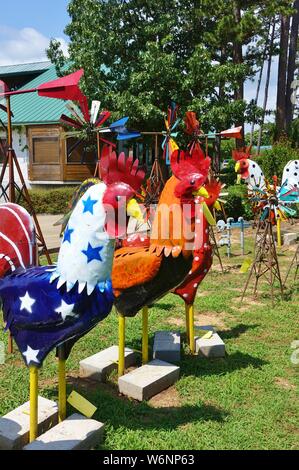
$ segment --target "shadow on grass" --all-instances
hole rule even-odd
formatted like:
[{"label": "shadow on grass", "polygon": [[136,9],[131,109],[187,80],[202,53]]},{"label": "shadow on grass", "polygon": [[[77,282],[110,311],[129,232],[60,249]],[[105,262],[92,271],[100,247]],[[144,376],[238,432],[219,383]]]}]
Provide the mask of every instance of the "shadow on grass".
[{"label": "shadow on grass", "polygon": [[181,376],[195,376],[199,377],[202,376],[221,375],[249,367],[252,367],[258,369],[267,364],[268,362],[250,355],[239,352],[235,352],[235,353],[228,355],[224,358],[207,359],[203,357],[193,356],[184,356],[181,362]]},{"label": "shadow on grass", "polygon": [[154,307],[157,308],[161,310],[165,310],[168,311],[174,308],[174,304],[173,303],[169,303],[165,302],[166,303],[160,302],[159,303],[155,303],[150,307]]},{"label": "shadow on grass", "polygon": [[235,326],[229,330],[224,330],[219,332],[220,335],[223,340],[237,338],[248,331],[249,330],[254,329],[260,326],[260,324],[247,325],[245,324],[240,324]]},{"label": "shadow on grass", "polygon": [[[137,354],[139,353],[141,359],[142,347],[142,332],[141,332],[139,337],[135,337],[127,340],[126,343],[126,347],[131,349],[135,351]],[[149,349],[149,350],[150,355],[153,349],[155,334],[153,333],[148,335]]]},{"label": "shadow on grass", "polygon": [[[208,421],[212,421],[223,422],[228,415],[227,412],[211,405],[193,405],[171,406],[156,408],[150,406],[148,402],[138,402],[119,395],[117,385],[111,382],[104,384],[81,378],[68,377],[68,394],[74,389],[80,393],[94,405],[98,408],[93,418],[115,428],[124,428],[128,430],[172,430],[176,428],[193,422]],[[45,391],[50,399],[57,399],[57,388],[47,388]],[[77,411],[68,406],[68,415]]]},{"label": "shadow on grass", "polygon": [[295,294],[297,294],[298,290],[298,283],[294,283],[296,282],[294,280],[293,285],[289,286],[284,285],[284,291],[283,300],[288,302],[292,300]]}]

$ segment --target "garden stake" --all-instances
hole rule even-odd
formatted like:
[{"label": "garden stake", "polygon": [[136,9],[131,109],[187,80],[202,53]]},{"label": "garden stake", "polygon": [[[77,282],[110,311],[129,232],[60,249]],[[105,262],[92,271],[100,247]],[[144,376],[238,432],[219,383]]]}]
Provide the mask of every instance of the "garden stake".
[{"label": "garden stake", "polygon": [[57,347],[58,351],[58,404],[59,422],[65,421],[66,417],[66,376],[65,365],[66,363],[64,345]]},{"label": "garden stake", "polygon": [[121,315],[119,315],[119,349],[118,370],[118,376],[120,377],[124,375],[125,367],[125,317]]},{"label": "garden stake", "polygon": [[149,358],[149,354],[148,345],[149,344],[148,339],[148,307],[144,307],[142,311],[142,363],[143,365],[148,363]]},{"label": "garden stake", "polygon": [[35,366],[31,366],[30,369],[30,430],[29,441],[32,442],[37,438],[38,434],[38,368]]}]

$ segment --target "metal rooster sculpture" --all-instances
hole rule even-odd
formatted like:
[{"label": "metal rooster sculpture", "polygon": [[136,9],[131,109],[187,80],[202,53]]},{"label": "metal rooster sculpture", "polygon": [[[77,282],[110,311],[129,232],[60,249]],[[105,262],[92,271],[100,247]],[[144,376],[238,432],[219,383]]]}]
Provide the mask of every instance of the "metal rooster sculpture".
[{"label": "metal rooster sculpture", "polygon": [[242,179],[248,187],[248,191],[250,192],[254,191],[255,188],[264,189],[266,186],[265,178],[262,170],[258,163],[251,159],[251,146],[238,150],[233,150],[232,155],[234,160],[236,161],[235,168],[236,173],[239,175],[239,180]]},{"label": "metal rooster sculpture", "polygon": [[[189,345],[192,355],[195,351],[195,336],[194,313],[194,301],[199,287],[211,268],[213,261],[213,248],[210,235],[210,227],[216,224],[214,218],[210,216],[208,211],[205,209],[205,216],[195,221],[196,224],[195,229],[198,239],[193,252],[193,260],[192,267],[185,280],[172,292],[181,297],[185,304],[186,320],[186,331]],[[218,199],[223,185],[218,180],[212,180],[204,185],[205,189],[210,196],[205,200],[209,210],[219,206]]]},{"label": "metal rooster sculpture", "polygon": [[[205,184],[204,190],[207,197],[205,200],[201,199],[202,208],[204,215],[203,221],[198,223],[196,226],[197,239],[198,241],[193,250],[193,260],[191,269],[186,276],[181,278],[181,283],[174,287],[173,293],[182,297],[185,303],[186,309],[186,317],[187,335],[189,339],[190,348],[193,354],[195,348],[194,341],[194,314],[193,303],[198,287],[210,269],[212,262],[212,247],[210,239],[210,226],[215,225],[215,221],[211,214],[210,209],[220,209],[218,201],[218,197],[222,188],[221,183],[212,179]],[[201,147],[199,139],[202,134],[199,123],[196,118],[195,113],[191,112],[186,114],[185,120],[187,132],[191,137],[191,141],[187,152],[175,152],[179,160],[193,162],[196,167],[196,161],[199,166],[205,162],[210,161],[206,156]],[[140,256],[143,256],[142,248],[150,250],[151,240],[146,234],[135,233],[130,235],[127,239],[121,242],[124,251],[134,247],[140,249]],[[123,286],[127,283],[130,276],[122,271],[118,275],[118,268],[120,261],[124,262],[125,267],[129,259],[123,253],[116,250],[113,272],[113,279],[122,278]],[[143,305],[143,329],[142,354],[144,364],[148,359],[148,337],[147,333],[148,315],[147,305]],[[145,269],[142,264],[144,259],[138,261],[134,267],[136,279],[132,274],[132,284],[135,285],[143,280],[146,282],[147,278],[143,279],[141,273],[139,281],[137,278],[137,271]],[[168,119],[169,129],[178,121],[174,120],[176,107],[169,107]],[[220,134],[226,137],[239,137],[240,128],[227,130]],[[124,340],[124,318],[120,318],[120,333],[121,343],[120,352],[123,352]],[[92,180],[88,180],[78,189],[79,193],[90,184],[94,184]],[[119,366],[120,376],[123,372],[124,364],[124,357],[120,357]],[[166,137],[164,144],[165,149],[169,143]],[[157,259],[157,269],[162,259]],[[192,165],[185,165],[192,171]],[[169,134],[168,140],[173,138]],[[163,205],[163,198],[159,200]],[[171,195],[175,198],[174,194]]]},{"label": "metal rooster sculpture", "polygon": [[167,182],[160,198],[153,225],[149,246],[126,246],[116,251],[112,277],[112,282],[116,297],[115,305],[120,315],[119,376],[124,374],[125,317],[135,316],[139,310],[143,309],[144,326],[143,331],[143,344],[148,345],[147,324],[147,307],[181,284],[192,268],[194,246],[196,246],[196,220],[207,216],[213,218],[205,201],[210,196],[204,187],[210,167],[210,158],[199,159],[195,152],[191,155],[187,152],[174,151],[171,156],[171,167],[174,175]]},{"label": "metal rooster sculpture", "polygon": [[[36,267],[18,270],[0,280],[0,297],[3,307],[4,320],[18,346],[26,365],[30,368],[30,412],[31,416],[30,441],[37,437],[37,385],[38,369],[51,350],[58,348],[59,366],[59,415],[61,420],[65,418],[66,402],[65,362],[75,342],[93,328],[110,313],[114,301],[114,297],[111,280],[111,275],[115,245],[115,239],[125,235],[128,216],[139,214],[139,207],[133,198],[138,190],[145,176],[144,172],[138,169],[138,162],[122,154],[117,158],[115,152],[109,160],[104,158],[101,162],[103,181],[89,188],[77,204],[69,220],[60,249],[57,266]],[[6,229],[1,225],[1,230]]]}]

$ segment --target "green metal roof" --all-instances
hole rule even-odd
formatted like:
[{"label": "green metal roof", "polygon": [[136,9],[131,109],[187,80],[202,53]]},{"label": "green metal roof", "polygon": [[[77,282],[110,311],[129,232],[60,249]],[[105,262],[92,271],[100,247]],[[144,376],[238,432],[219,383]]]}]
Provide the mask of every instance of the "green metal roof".
[{"label": "green metal roof", "polygon": [[14,76],[15,75],[23,75],[41,72],[48,70],[52,65],[50,61],[46,61],[42,62],[31,63],[12,65],[4,66],[0,66],[0,76],[1,78]]},{"label": "green metal roof", "polygon": [[[13,125],[55,124],[59,122],[60,117],[62,113],[69,115],[65,106],[65,101],[51,98],[41,97],[36,92],[22,95],[11,96],[11,109],[14,115],[12,122]],[[51,66],[49,70],[40,75],[20,89],[28,89],[35,88],[44,83],[58,78],[56,73],[55,66]],[[0,117],[2,121],[7,122],[7,114],[0,110]]]}]

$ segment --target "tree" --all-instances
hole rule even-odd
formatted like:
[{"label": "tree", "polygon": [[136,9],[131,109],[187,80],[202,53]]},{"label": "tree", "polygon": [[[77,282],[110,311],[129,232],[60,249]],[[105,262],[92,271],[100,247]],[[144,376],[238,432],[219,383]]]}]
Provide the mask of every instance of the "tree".
[{"label": "tree", "polygon": [[[182,105],[182,114],[187,108],[197,112],[205,130],[213,129],[219,130],[234,124],[242,123],[256,112],[256,108],[244,101],[244,80],[255,75],[256,67],[264,52],[261,44],[257,40],[264,37],[269,18],[265,20],[263,9],[275,1],[218,0],[146,0],[71,0],[68,9],[71,20],[65,31],[70,38],[69,61],[74,69],[82,67],[86,70],[83,85],[88,96],[101,99],[103,106],[113,110],[116,117],[124,113],[129,115],[131,124],[143,130],[152,129],[161,130],[163,114],[172,98]],[[52,41],[47,54],[62,74],[65,62],[56,41]]]},{"label": "tree", "polygon": [[295,0],[294,5],[294,12],[292,18],[292,23],[290,35],[289,55],[288,62],[287,76],[286,95],[286,128],[289,132],[292,123],[294,111],[294,107],[291,101],[291,96],[293,92],[292,84],[295,78],[296,64],[297,47],[298,41],[299,19],[299,0]]},{"label": "tree", "polygon": [[[287,131],[287,126],[289,129],[292,120],[293,112],[290,101],[292,92],[291,85],[294,77],[296,66],[296,54],[298,34],[298,0],[292,1],[283,0],[281,5],[280,18],[280,39],[279,60],[278,69],[277,92],[276,126],[276,140],[279,140]],[[291,17],[293,17],[292,22],[292,27],[290,32]]]},{"label": "tree", "polygon": [[277,139],[286,132],[286,78],[287,66],[288,52],[289,30],[290,20],[289,16],[281,15],[280,24],[281,31],[280,34],[280,47],[279,60],[278,71],[277,94],[276,124]]},{"label": "tree", "polygon": [[273,48],[275,34],[275,30],[276,24],[274,19],[273,23],[271,36],[269,46],[269,55],[268,62],[266,79],[264,96],[263,111],[262,120],[260,126],[257,145],[257,154],[259,154],[262,140],[262,134],[265,116],[266,112],[268,97],[270,79],[271,71],[272,60]]}]

